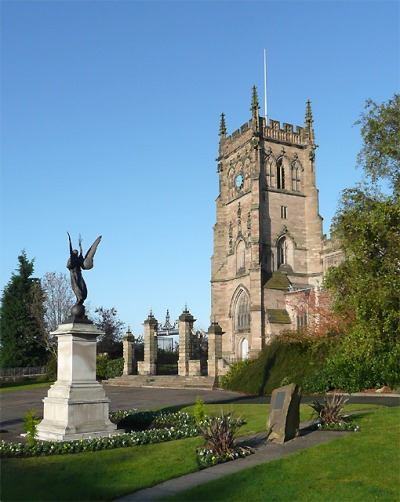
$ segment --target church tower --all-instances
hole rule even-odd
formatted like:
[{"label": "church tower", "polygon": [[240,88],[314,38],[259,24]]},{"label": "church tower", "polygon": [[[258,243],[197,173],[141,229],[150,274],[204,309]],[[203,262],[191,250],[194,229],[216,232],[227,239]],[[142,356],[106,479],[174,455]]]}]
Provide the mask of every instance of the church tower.
[{"label": "church tower", "polygon": [[250,120],[228,137],[224,114],[221,114],[219,151],[218,158],[219,192],[216,202],[216,223],[214,227],[214,249],[212,259],[211,286],[211,320],[217,320],[223,331],[223,356],[229,360],[255,357],[268,342],[271,336],[295,327],[286,307],[285,297],[289,291],[313,288],[322,278],[321,252],[322,248],[322,219],[319,214],[318,191],[316,185],[315,160],[315,144],[311,103],[307,102],[304,128],[285,123],[281,127],[278,121],[271,120],[267,123],[265,118],[259,115],[259,102],[255,86],[252,93]]}]

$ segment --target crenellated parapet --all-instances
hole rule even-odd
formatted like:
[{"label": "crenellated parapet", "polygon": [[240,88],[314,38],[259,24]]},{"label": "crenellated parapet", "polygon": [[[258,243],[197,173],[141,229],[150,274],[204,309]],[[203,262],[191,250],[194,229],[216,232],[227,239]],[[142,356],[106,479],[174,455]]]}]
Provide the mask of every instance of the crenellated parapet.
[{"label": "crenellated parapet", "polygon": [[225,119],[225,114],[221,114],[220,131],[220,154],[223,150],[225,154],[233,148],[235,148],[238,142],[249,141],[253,135],[253,139],[262,138],[267,141],[283,143],[290,145],[295,145],[301,148],[311,147],[315,151],[315,137],[313,127],[313,117],[311,107],[311,102],[308,100],[306,104],[306,113],[304,126],[295,126],[289,123],[281,123],[275,120],[266,120],[266,118],[259,116],[258,111],[259,110],[257,93],[255,87],[253,87],[252,104],[250,109],[252,112],[252,117],[250,121],[246,122],[238,129],[234,131],[231,135],[227,136],[227,131]]},{"label": "crenellated parapet", "polygon": [[[269,120],[268,127],[264,118],[260,118],[261,126],[260,128],[261,134],[265,139],[292,144],[298,145],[304,148],[309,144],[305,135],[305,128],[300,126],[293,126],[293,124],[283,123],[281,128],[280,121],[273,120]],[[238,129],[228,136],[222,136],[220,140],[224,143],[225,147],[235,142],[240,138],[247,134],[252,127],[252,122],[250,121],[245,123]]]},{"label": "crenellated parapet", "polygon": [[265,138],[275,140],[281,142],[289,143],[299,145],[306,146],[307,143],[304,138],[304,127],[296,126],[295,130],[293,124],[283,123],[282,128],[279,121],[273,120],[269,120],[269,124],[267,126],[264,120],[264,122],[262,131]]}]

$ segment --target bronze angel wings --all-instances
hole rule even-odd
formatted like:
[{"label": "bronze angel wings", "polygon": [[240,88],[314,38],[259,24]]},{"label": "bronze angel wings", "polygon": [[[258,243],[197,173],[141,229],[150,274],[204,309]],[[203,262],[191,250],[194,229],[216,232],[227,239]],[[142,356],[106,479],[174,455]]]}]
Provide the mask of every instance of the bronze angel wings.
[{"label": "bronze angel wings", "polygon": [[[98,246],[103,236],[99,236],[90,247],[85,256],[83,258],[82,241],[81,237],[79,237],[80,259],[80,265],[82,269],[87,270],[92,269],[94,264],[94,256],[96,252]],[[68,233],[70,249],[70,255],[72,256],[74,252],[72,246],[70,234]]]}]

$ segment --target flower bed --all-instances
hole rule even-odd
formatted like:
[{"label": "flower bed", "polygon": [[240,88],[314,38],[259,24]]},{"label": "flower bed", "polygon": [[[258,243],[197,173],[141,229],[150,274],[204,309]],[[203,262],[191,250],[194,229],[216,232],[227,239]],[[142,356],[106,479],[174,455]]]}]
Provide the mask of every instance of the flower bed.
[{"label": "flower bed", "polygon": [[[150,430],[136,431],[103,437],[92,438],[70,441],[37,441],[33,444],[12,443],[2,440],[0,442],[0,457],[27,457],[57,454],[77,453],[125,447],[164,442],[179,439],[198,436],[199,434],[194,418],[186,413],[139,412],[135,410],[124,410],[111,415],[110,419],[115,423],[120,424],[124,418],[131,417],[131,423],[137,424],[148,421],[151,417],[151,423],[156,426]],[[168,422],[169,427],[162,426]]]},{"label": "flower bed", "polygon": [[203,447],[201,447],[196,450],[197,462],[200,468],[203,469],[219,464],[245,457],[255,452],[251,448],[237,447],[232,448],[229,452],[224,455],[217,455],[213,450]]},{"label": "flower bed", "polygon": [[[2,440],[0,442],[0,458],[14,458],[81,453],[110,449],[158,443],[198,436],[208,428],[217,428],[214,432],[218,431],[225,421],[220,417],[207,417],[198,425],[194,416],[184,413],[168,413],[157,411],[140,411],[132,410],[121,410],[110,413],[110,420],[119,426],[129,429],[146,429],[144,430],[135,430],[105,437],[98,437],[69,441],[34,441],[26,444],[20,443],[13,443]],[[196,452],[198,465],[202,469],[218,464],[244,457],[253,453],[252,449],[232,446],[223,453],[218,454],[209,447],[198,448]],[[231,425],[226,432],[230,432],[234,418],[230,415],[225,425]],[[240,419],[234,420],[235,430],[244,422]],[[233,433],[231,438],[233,442]]]},{"label": "flower bed", "polygon": [[320,430],[344,431],[351,431],[356,432],[360,431],[360,427],[353,421],[348,419],[346,419],[346,417],[341,417],[343,418],[339,422],[327,424],[328,423],[323,423],[319,422],[316,427]]}]

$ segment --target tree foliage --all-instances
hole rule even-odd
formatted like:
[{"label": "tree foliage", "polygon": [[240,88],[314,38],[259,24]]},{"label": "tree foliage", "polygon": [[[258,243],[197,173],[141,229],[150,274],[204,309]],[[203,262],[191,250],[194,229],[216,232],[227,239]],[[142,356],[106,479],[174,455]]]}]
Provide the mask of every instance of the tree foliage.
[{"label": "tree foliage", "polygon": [[49,352],[55,357],[57,356],[57,338],[50,333],[55,331],[61,323],[63,323],[68,316],[75,301],[71,286],[66,274],[53,272],[46,272],[41,280],[41,297],[35,298],[33,309],[34,315],[37,310],[44,309],[44,316],[41,318],[43,322],[42,330],[43,338],[39,341],[45,348]]},{"label": "tree foliage", "polygon": [[45,294],[45,299],[44,303],[45,311],[45,319],[47,330],[50,332],[56,330],[61,323],[68,317],[75,302],[75,298],[71,286],[69,279],[65,273],[50,272],[46,272],[42,278],[41,282],[42,288]]},{"label": "tree foliage", "polygon": [[303,326],[298,326],[298,331],[302,331],[307,334],[317,338],[321,338],[330,335],[334,335],[343,332],[348,322],[346,316],[337,314],[332,307],[332,298],[330,292],[326,289],[319,288],[314,290],[298,291],[286,296],[286,303],[295,313],[298,319],[303,319]]},{"label": "tree foliage", "polygon": [[[328,365],[336,379],[332,384],[350,389],[355,390],[364,386],[399,385],[398,359],[400,355],[400,211],[399,172],[400,144],[399,140],[400,122],[399,95],[379,106],[370,101],[366,102],[369,112],[361,118],[363,145],[358,162],[363,165],[368,182],[344,191],[333,222],[332,235],[341,242],[347,257],[339,266],[328,271],[324,284],[334,299],[335,312],[352,320]],[[386,181],[393,191],[384,193],[378,187],[381,181]]]},{"label": "tree foliage", "polygon": [[107,353],[111,359],[112,359],[122,356],[122,335],[124,327],[124,323],[118,318],[117,311],[114,307],[108,309],[103,307],[95,308],[95,313],[97,314],[97,318],[95,321],[96,326],[105,334],[99,337],[97,344],[97,353]]},{"label": "tree foliage", "polygon": [[399,147],[400,141],[400,94],[394,94],[393,98],[386,103],[378,104],[371,100],[367,100],[365,107],[367,111],[361,115],[360,119],[355,123],[361,126],[361,133],[363,140],[363,145],[361,150],[358,155],[358,165],[364,169],[365,174],[371,178],[373,183],[382,180],[388,181],[394,192],[400,195],[400,151]]},{"label": "tree foliage", "polygon": [[0,316],[1,349],[0,362],[1,367],[24,367],[41,365],[45,363],[47,358],[46,351],[40,342],[43,338],[43,318],[44,314],[43,305],[44,298],[40,285],[40,281],[31,277],[34,270],[34,260],[29,261],[24,250],[18,258],[19,262],[17,273],[13,273],[11,279],[4,289],[2,294]]}]

